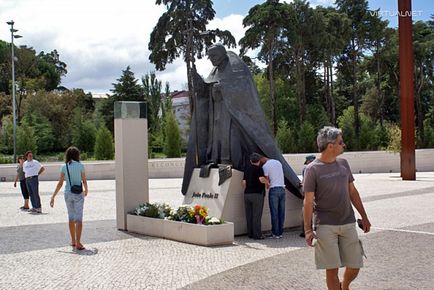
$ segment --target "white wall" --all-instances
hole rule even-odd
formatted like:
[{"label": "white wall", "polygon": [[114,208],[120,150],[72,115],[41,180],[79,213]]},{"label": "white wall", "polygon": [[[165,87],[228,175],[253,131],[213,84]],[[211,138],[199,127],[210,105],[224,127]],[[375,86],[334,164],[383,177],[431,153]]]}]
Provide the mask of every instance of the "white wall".
[{"label": "white wall", "polygon": [[[355,173],[377,173],[400,172],[400,160],[399,153],[394,153],[383,151],[366,151],[362,152],[345,152],[342,157],[348,160],[354,174]],[[172,158],[168,159],[150,159],[148,164],[149,172],[149,178],[182,178],[184,169],[184,158]],[[101,180],[115,178],[115,165],[114,161],[95,161],[93,162],[84,162],[88,179]],[[420,149],[416,151],[416,170],[421,172],[426,171],[434,171],[434,149]],[[307,154],[284,154],[285,158],[296,173],[300,175],[305,158]],[[40,178],[40,180],[57,180],[62,162],[51,163],[43,164],[46,169],[45,173]],[[0,181],[13,181],[15,177],[16,165],[0,165]]]}]

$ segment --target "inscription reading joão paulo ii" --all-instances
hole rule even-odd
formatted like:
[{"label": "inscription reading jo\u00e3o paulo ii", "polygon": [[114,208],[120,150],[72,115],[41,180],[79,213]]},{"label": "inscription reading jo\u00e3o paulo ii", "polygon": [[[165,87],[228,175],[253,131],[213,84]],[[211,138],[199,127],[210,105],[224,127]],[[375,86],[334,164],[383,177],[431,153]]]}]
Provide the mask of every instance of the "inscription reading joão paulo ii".
[{"label": "inscription reading jo\u00e3o paulo ii", "polygon": [[214,199],[218,199],[219,193],[215,193],[199,192],[193,192],[192,197],[193,198],[205,198]]}]

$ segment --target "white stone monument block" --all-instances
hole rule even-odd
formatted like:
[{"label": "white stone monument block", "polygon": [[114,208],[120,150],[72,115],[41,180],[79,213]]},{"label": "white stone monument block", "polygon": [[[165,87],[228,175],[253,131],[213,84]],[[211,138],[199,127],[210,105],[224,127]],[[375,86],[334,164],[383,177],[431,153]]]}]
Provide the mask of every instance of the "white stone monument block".
[{"label": "white stone monument block", "polygon": [[[208,207],[208,215],[221,218],[225,221],[234,222],[234,235],[239,235],[247,233],[244,204],[244,191],[242,183],[243,177],[243,172],[232,169],[232,176],[219,186],[219,174],[217,168],[211,168],[209,177],[203,178],[199,176],[200,168],[195,168],[189,186],[188,191],[184,198],[184,204],[193,205],[200,204]],[[302,201],[287,191],[285,209],[285,228],[300,226],[302,222],[302,215],[301,211],[302,205]],[[266,231],[271,229],[271,223],[270,212],[268,204],[268,192],[264,202],[264,207],[262,219],[262,230]]]}]

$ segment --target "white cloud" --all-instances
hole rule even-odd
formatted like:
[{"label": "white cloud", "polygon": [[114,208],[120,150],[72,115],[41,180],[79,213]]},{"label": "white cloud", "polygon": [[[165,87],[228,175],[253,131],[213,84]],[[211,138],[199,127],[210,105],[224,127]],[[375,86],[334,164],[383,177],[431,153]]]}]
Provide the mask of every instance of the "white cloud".
[{"label": "white cloud", "polygon": [[[14,19],[16,27],[23,38],[16,41],[16,45],[25,45],[34,47],[37,52],[43,51],[47,52],[57,49],[60,55],[60,59],[67,64],[68,74],[62,80],[62,85],[71,88],[79,88],[96,93],[108,93],[113,84],[121,75],[122,70],[129,66],[138,78],[156,69],[149,61],[148,45],[150,34],[158,19],[165,10],[164,5],[157,6],[153,0],[129,0],[125,1],[111,0],[0,0],[0,19],[10,20]],[[186,69],[184,61],[180,58],[167,65],[165,72],[157,72],[157,77],[164,82],[169,82],[172,89],[184,89],[186,84]],[[243,15],[232,14],[222,18],[215,18],[208,26],[209,30],[217,28],[230,31],[236,39],[237,43],[244,34],[245,30],[242,25]],[[211,66],[208,59],[204,58],[197,61],[197,68],[199,73],[205,76],[209,73]],[[10,42],[10,33],[6,24],[0,24],[0,39]],[[318,0],[313,3],[326,3],[332,0]],[[257,51],[250,51],[249,55],[254,56]],[[238,45],[233,51],[239,52]]]},{"label": "white cloud", "polygon": [[[155,6],[154,1],[132,0],[125,1],[105,0],[77,0],[73,1],[65,0],[2,0],[0,6],[0,19],[13,19],[16,27],[23,38],[16,41],[16,45],[25,45],[34,47],[37,52],[57,49],[60,55],[61,60],[68,64],[68,73],[61,83],[69,88],[76,87],[96,92],[106,92],[111,88],[111,84],[121,75],[121,71],[130,65],[138,78],[154,68],[148,61],[149,53],[147,47],[150,34],[159,17],[164,12],[164,6]],[[8,42],[11,36],[8,27],[5,23],[0,30],[0,38]]]},{"label": "white cloud", "polygon": [[[60,55],[60,59],[67,64],[68,74],[62,80],[62,85],[71,88],[80,88],[97,93],[106,93],[112,88],[112,84],[120,77],[122,70],[129,66],[138,78],[155,69],[154,65],[148,61],[149,53],[147,48],[151,31],[157,22],[160,16],[165,10],[164,6],[156,6],[154,1],[146,0],[130,0],[126,1],[108,0],[73,0],[2,0],[0,6],[0,19],[13,19],[16,27],[23,38],[16,41],[16,45],[25,45],[34,47],[37,52],[43,51],[47,52],[57,49]],[[186,68],[181,58],[168,65],[165,71],[157,73],[158,78],[164,82],[169,82],[172,89],[184,89],[186,82]],[[208,28],[212,29],[217,28],[230,30],[238,42],[244,33],[242,23],[243,15],[230,15],[222,19],[216,18],[210,23]],[[199,73],[206,75],[210,72],[210,62],[205,58],[196,62]],[[5,23],[0,30],[0,38],[8,42],[10,38],[8,27]]]}]

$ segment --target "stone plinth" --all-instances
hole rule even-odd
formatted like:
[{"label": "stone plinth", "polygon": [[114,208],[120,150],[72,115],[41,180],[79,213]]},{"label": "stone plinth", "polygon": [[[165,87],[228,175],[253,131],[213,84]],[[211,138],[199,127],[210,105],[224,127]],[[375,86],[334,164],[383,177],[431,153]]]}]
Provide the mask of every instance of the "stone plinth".
[{"label": "stone plinth", "polygon": [[117,228],[123,230],[127,230],[127,221],[126,217],[128,212],[143,203],[149,201],[148,170],[148,148],[147,121],[143,116],[142,111],[147,109],[139,102],[116,102],[115,107],[115,162],[116,190],[116,212]]},{"label": "stone plinth", "polygon": [[[234,169],[232,171],[232,177],[219,186],[218,184],[219,176],[218,169],[211,169],[209,177],[205,178],[199,177],[200,169],[195,169],[192,176],[187,194],[185,195],[184,204],[193,205],[198,204],[207,206],[209,210],[208,214],[234,223],[234,229],[235,235],[245,234],[247,231],[245,216],[244,197],[242,182],[244,173]],[[300,226],[302,221],[302,212],[301,214],[302,201],[295,197],[291,193],[287,192],[286,196],[285,215],[285,221],[284,228]],[[262,222],[262,229],[265,231],[271,229],[271,223],[270,212],[268,204],[268,192],[265,198]]]},{"label": "stone plinth", "polygon": [[224,245],[232,244],[234,240],[234,224],[229,222],[218,225],[201,225],[168,220],[132,215],[127,215],[128,231],[151,236],[163,238],[188,243],[205,246]]}]

